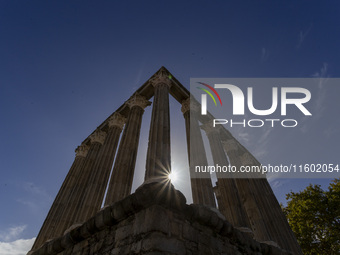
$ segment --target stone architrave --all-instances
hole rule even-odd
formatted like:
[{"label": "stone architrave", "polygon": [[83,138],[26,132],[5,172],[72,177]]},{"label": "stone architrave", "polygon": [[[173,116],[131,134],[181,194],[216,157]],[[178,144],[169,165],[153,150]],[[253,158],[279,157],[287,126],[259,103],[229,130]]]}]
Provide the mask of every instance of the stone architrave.
[{"label": "stone architrave", "polygon": [[105,206],[120,200],[129,195],[131,191],[134,173],[137,154],[139,141],[140,131],[144,109],[152,103],[139,94],[134,94],[126,103],[130,109],[128,117],[124,131],[122,136],[117,155],[113,169],[105,201]]},{"label": "stone architrave", "polygon": [[[181,108],[185,121],[187,143],[188,157],[189,161],[190,173],[191,174],[195,166],[207,166],[208,164],[206,156],[202,137],[201,132],[198,121],[196,115],[198,108],[194,106],[192,101],[191,106],[190,105],[190,97],[182,102],[182,108]],[[216,204],[210,175],[207,171],[207,173],[201,173],[201,178],[193,178],[193,176],[190,177],[193,202],[196,204],[201,204],[216,208]],[[195,138],[190,141],[190,137]],[[191,109],[191,112],[189,107],[196,109]],[[190,155],[194,155],[193,157]],[[192,146],[191,148],[190,143]]]},{"label": "stone architrave", "polygon": [[166,180],[171,171],[170,139],[170,124],[169,101],[169,90],[172,84],[166,72],[160,72],[157,76],[150,81],[154,89],[154,97],[151,121],[150,126],[149,138],[147,156],[146,162],[145,181],[152,179]]},{"label": "stone architrave", "polygon": [[80,209],[78,213],[75,222],[82,222],[93,216],[101,207],[107,185],[112,167],[117,147],[119,140],[120,134],[126,121],[125,117],[118,113],[114,113],[107,121],[108,125],[108,129],[107,133],[106,138],[100,150],[91,172],[90,181],[87,186]]},{"label": "stone architrave", "polygon": [[75,149],[76,154],[75,159],[55,199],[44,222],[32,248],[32,249],[36,249],[49,239],[59,236],[56,232],[56,228],[58,227],[61,214],[65,208],[68,200],[69,195],[75,187],[77,180],[81,174],[81,170],[84,164],[86,155],[87,155],[89,148],[87,145],[83,144],[79,146]]}]

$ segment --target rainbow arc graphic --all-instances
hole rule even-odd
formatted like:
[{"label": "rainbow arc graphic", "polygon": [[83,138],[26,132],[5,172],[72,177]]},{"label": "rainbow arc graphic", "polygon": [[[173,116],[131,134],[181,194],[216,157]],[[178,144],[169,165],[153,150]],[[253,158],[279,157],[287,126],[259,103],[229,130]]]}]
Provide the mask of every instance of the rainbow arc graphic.
[{"label": "rainbow arc graphic", "polygon": [[[210,89],[217,97],[222,107],[222,102],[220,97],[216,90],[211,86],[205,83],[200,82],[196,82]],[[215,104],[216,107],[217,105],[217,103],[212,93],[208,90],[204,88],[198,87],[197,88],[201,90],[202,90],[208,94],[213,100]]]}]

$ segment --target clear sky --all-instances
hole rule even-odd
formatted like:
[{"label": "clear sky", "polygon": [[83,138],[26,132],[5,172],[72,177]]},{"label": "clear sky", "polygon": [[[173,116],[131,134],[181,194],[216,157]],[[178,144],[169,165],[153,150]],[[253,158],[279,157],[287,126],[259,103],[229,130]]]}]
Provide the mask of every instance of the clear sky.
[{"label": "clear sky", "polygon": [[[1,116],[0,135],[1,142],[0,151],[0,254],[22,254],[29,249],[74,159],[74,149],[105,119],[114,111],[141,85],[163,65],[188,89],[191,77],[339,77],[340,59],[340,26],[339,21],[340,5],[338,1],[121,1],[12,1],[0,0],[0,112]],[[243,135],[232,133],[262,161],[282,157],[287,161],[291,157],[314,158],[317,164],[319,159],[332,164],[339,152],[339,103],[337,103],[340,86],[320,90],[321,104],[314,105],[315,109],[322,113],[320,117],[293,135],[283,137],[274,132]],[[178,171],[187,167],[183,117],[178,103],[171,99],[172,157],[173,169]],[[286,193],[303,189],[311,182],[327,187],[329,179],[297,180],[275,179],[270,182],[280,202],[284,202]],[[139,151],[134,188],[142,182],[145,158],[145,151],[142,147]],[[174,185],[185,193],[187,200],[191,202],[188,176],[184,176]],[[141,136],[141,144],[146,143],[151,107],[145,111]]]}]

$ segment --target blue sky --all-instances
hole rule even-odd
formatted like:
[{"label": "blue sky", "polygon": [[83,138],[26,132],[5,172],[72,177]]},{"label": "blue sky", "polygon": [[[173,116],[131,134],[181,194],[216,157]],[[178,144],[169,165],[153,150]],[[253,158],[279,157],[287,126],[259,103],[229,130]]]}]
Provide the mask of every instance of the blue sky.
[{"label": "blue sky", "polygon": [[[0,254],[25,254],[19,250],[29,249],[33,239],[37,234],[58,190],[74,159],[74,149],[107,117],[114,111],[141,85],[163,65],[188,89],[191,77],[339,77],[340,64],[339,51],[340,39],[339,20],[340,4],[336,1],[250,1],[56,1],[0,1],[0,112],[1,116],[0,137],[1,141],[0,152],[0,200],[3,205],[0,212]],[[305,133],[294,134],[292,143],[287,142],[287,138],[269,131],[260,134],[238,137],[254,154],[264,151],[259,160],[266,161],[268,157],[284,157],[289,160],[291,155],[332,161],[339,152],[339,120],[332,118],[338,114],[339,105],[336,101],[340,91],[339,86],[320,90],[321,104],[314,107],[324,107],[321,118],[305,126]],[[179,105],[171,99],[172,151],[173,169],[181,169],[186,167],[184,124]],[[327,186],[329,179],[300,180],[272,180],[271,184],[279,200],[284,203],[284,193],[301,190],[311,182]],[[134,188],[140,184],[144,169],[145,150],[139,149]],[[150,108],[145,111],[142,127],[141,144],[147,142]],[[175,185],[185,193],[190,203],[188,178],[185,174]]]}]

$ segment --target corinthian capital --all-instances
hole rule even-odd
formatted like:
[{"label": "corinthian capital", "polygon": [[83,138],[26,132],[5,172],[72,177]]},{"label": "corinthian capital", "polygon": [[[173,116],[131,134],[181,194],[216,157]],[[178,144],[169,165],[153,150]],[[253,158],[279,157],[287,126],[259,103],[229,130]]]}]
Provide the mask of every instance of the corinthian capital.
[{"label": "corinthian capital", "polygon": [[202,130],[203,129],[206,133],[207,135],[211,134],[216,133],[218,134],[219,132],[220,126],[215,126],[214,128],[213,123],[213,121],[209,121],[200,126]]},{"label": "corinthian capital", "polygon": [[151,102],[147,100],[146,99],[145,97],[140,95],[137,93],[136,93],[125,103],[129,106],[130,110],[133,106],[138,106],[144,109],[148,106],[151,105]]},{"label": "corinthian capital", "polygon": [[86,157],[87,154],[89,149],[89,146],[88,146],[84,144],[83,144],[79,146],[75,149],[76,157]]},{"label": "corinthian capital", "polygon": [[121,129],[123,129],[123,127],[126,121],[126,118],[122,115],[116,112],[110,117],[109,116],[108,123],[109,127],[115,126]]},{"label": "corinthian capital", "polygon": [[188,99],[182,101],[182,105],[181,110],[183,114],[190,110],[190,98],[186,98]]},{"label": "corinthian capital", "polygon": [[96,130],[90,137],[92,143],[97,142],[101,144],[103,144],[106,136],[106,133],[100,130]]},{"label": "corinthian capital", "polygon": [[190,110],[196,113],[200,112],[200,105],[194,98],[190,98],[191,97],[187,98],[188,99],[182,101],[182,106],[181,110],[183,114],[189,110]]},{"label": "corinthian capital", "polygon": [[172,77],[169,73],[164,70],[161,70],[156,76],[149,80],[152,85],[153,86],[155,87],[160,85],[163,84],[167,85],[170,88],[172,84],[171,80],[172,78]]}]

